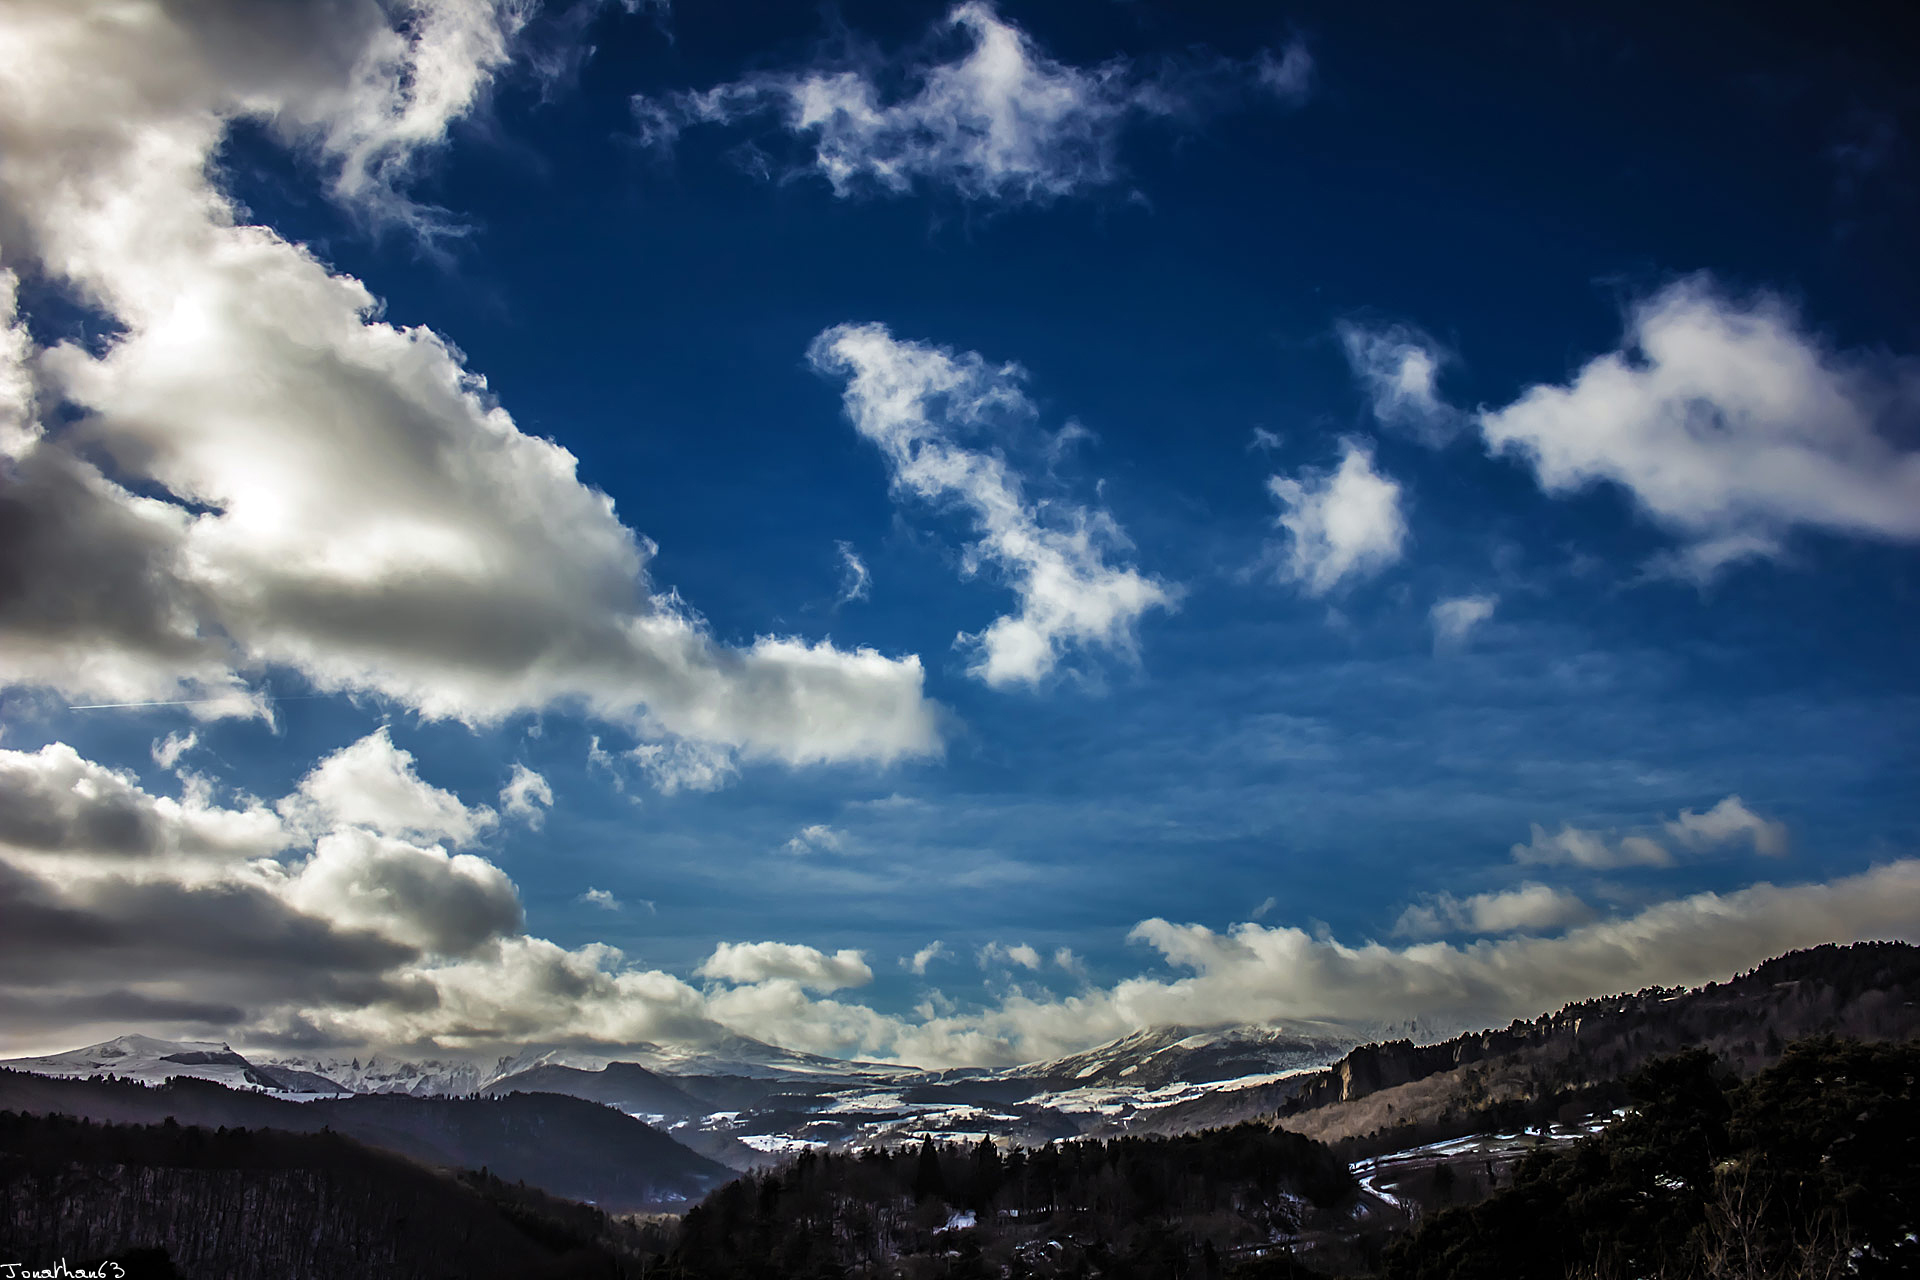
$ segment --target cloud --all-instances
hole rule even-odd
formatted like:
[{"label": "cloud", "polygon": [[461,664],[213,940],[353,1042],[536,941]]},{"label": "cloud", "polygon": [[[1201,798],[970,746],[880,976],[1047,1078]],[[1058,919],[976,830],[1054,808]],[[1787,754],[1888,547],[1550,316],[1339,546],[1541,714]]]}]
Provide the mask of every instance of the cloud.
[{"label": "cloud", "polygon": [[590,887],[576,899],[580,904],[593,906],[607,911],[618,912],[624,910],[624,905],[611,891]]},{"label": "cloud", "polygon": [[937,940],[917,950],[911,957],[902,961],[903,965],[916,975],[924,976],[929,965],[937,959],[950,958],[952,954],[943,942]]},{"label": "cloud", "polygon": [[323,6],[129,3],[109,22],[66,0],[27,0],[0,15],[0,41],[16,54],[0,74],[0,218],[10,253],[102,317],[113,335],[98,346],[33,344],[6,276],[0,366],[0,665],[10,680],[107,702],[198,697],[200,716],[266,713],[243,678],[265,666],[292,669],[322,691],[373,691],[429,717],[487,724],[517,712],[565,706],[754,759],[892,761],[939,748],[919,660],[776,635],[726,647],[675,596],[648,583],[652,545],[627,527],[559,445],[523,433],[445,337],[379,320],[380,303],[361,283],[258,224],[214,184],[221,146],[237,121],[258,121],[320,164],[335,197],[377,221],[430,222],[398,194],[416,157],[437,145],[503,62],[523,5],[420,0],[398,17],[369,0]]},{"label": "cloud", "polygon": [[1268,914],[1278,905],[1276,897],[1269,895],[1253,910],[1250,918],[1257,921],[1263,918]]},{"label": "cloud", "polygon": [[700,742],[676,739],[663,742],[641,743],[627,752],[628,758],[634,760],[661,794],[671,795],[681,791],[708,792],[720,789],[737,773],[737,764],[732,753],[724,747]]},{"label": "cloud", "polygon": [[798,855],[821,851],[836,852],[843,849],[845,842],[844,833],[824,824],[813,824],[803,828],[782,846],[785,852]]},{"label": "cloud", "polygon": [[152,744],[151,755],[155,763],[166,769],[172,770],[184,755],[198,745],[198,733],[191,731],[174,731]]},{"label": "cloud", "polygon": [[[1564,824],[1558,833],[1550,833],[1539,824],[1532,824],[1530,842],[1511,847],[1515,861],[1547,865],[1573,865],[1597,870],[1634,866],[1666,867],[1674,864],[1673,856],[1664,844],[1643,835],[1613,836]],[[1682,810],[1677,818],[1664,822],[1660,828],[1672,842],[1687,850],[1700,851],[1743,841],[1750,843],[1756,853],[1774,858],[1786,854],[1789,839],[1784,825],[1752,812],[1737,795],[1729,795],[1704,812]]]},{"label": "cloud", "polygon": [[1248,452],[1258,451],[1264,453],[1268,453],[1281,447],[1285,441],[1280,434],[1259,426],[1251,428],[1250,438],[1247,448]]},{"label": "cloud", "polygon": [[348,823],[390,836],[423,841],[445,839],[457,846],[468,845],[498,820],[494,812],[485,806],[467,807],[451,792],[434,787],[417,777],[414,755],[394,745],[385,726],[322,760],[301,782],[297,794],[281,803],[281,811],[290,821],[317,829]]},{"label": "cloud", "polygon": [[1042,957],[1033,946],[1023,943],[1009,946],[996,942],[991,942],[979,949],[978,960],[983,968],[992,965],[1013,965],[1036,971],[1044,967]]},{"label": "cloud", "polygon": [[1494,934],[1550,931],[1591,919],[1593,913],[1576,894],[1537,883],[1528,883],[1511,890],[1483,893],[1461,898],[1443,892],[1404,909],[1392,931],[1399,936],[1435,936],[1452,933]]},{"label": "cloud", "polygon": [[1313,595],[1324,595],[1343,580],[1374,575],[1400,559],[1407,534],[1400,484],[1375,470],[1372,453],[1364,443],[1350,438],[1342,442],[1342,462],[1333,472],[1302,471],[1292,476],[1270,476],[1268,490],[1283,509],[1275,522],[1290,535],[1281,572]]},{"label": "cloud", "polygon": [[1084,959],[1076,954],[1069,948],[1063,946],[1056,949],[1052,957],[1056,965],[1068,973],[1078,977],[1086,977],[1086,967]]},{"label": "cloud", "polygon": [[1550,833],[1538,823],[1532,824],[1530,843],[1512,845],[1511,856],[1518,862],[1545,865],[1570,865],[1593,869],[1608,869],[1632,866],[1666,867],[1673,864],[1672,855],[1662,845],[1646,837],[1631,835],[1616,840],[1600,833],[1563,824],[1558,832]]},{"label": "cloud", "polygon": [[[1540,888],[1428,901],[1436,925],[1510,933],[1464,943],[1345,944],[1323,931],[1245,923],[1223,932],[1153,918],[1132,930],[1164,967],[1057,998],[1018,988],[977,1009],[936,1001],[907,1018],[823,995],[872,982],[863,954],[775,942],[722,943],[694,972],[704,989],[670,973],[640,968],[604,943],[570,950],[526,933],[513,883],[490,862],[342,822],[313,837],[282,824],[271,806],[243,799],[222,806],[203,790],[172,802],[56,743],[37,752],[0,751],[0,892],[9,925],[0,935],[0,1006],[31,1018],[8,1033],[80,1041],[89,1019],[168,1019],[239,1042],[494,1049],[528,1043],[715,1045],[735,1033],[818,1052],[873,1054],[928,1065],[999,1065],[1077,1050],[1145,1026],[1241,1023],[1389,1023],[1417,1016],[1436,1028],[1492,1025],[1619,989],[1721,978],[1786,949],[1866,937],[1920,938],[1920,859],[1903,859],[1834,881],[1691,895],[1537,936],[1572,922],[1572,902]],[[985,948],[982,960],[1042,971],[1038,950],[1026,944]],[[1746,828],[1723,817],[1707,824],[1711,839],[1747,838]],[[908,962],[922,970],[945,950],[933,943]]]},{"label": "cloud", "polygon": [[992,4],[977,0],[955,6],[933,32],[937,43],[960,48],[951,60],[886,60],[863,50],[811,71],[762,73],[704,90],[631,100],[642,142],[670,147],[689,127],[730,124],[770,115],[808,150],[800,171],[822,176],[839,197],[868,193],[903,195],[920,185],[949,189],[966,200],[1040,204],[1112,184],[1122,176],[1117,154],[1123,130],[1136,117],[1180,117],[1254,89],[1292,103],[1304,100],[1311,81],[1312,57],[1298,44],[1242,64],[1215,58],[1172,63],[1159,75],[1143,75],[1122,58],[1086,69],[1064,64],[1046,55],[1021,28],[1001,18]]},{"label": "cloud", "polygon": [[1473,630],[1493,616],[1498,603],[1498,597],[1490,594],[1448,598],[1436,603],[1430,610],[1430,620],[1434,631],[1436,646],[1455,646],[1463,644]]},{"label": "cloud", "polygon": [[857,432],[882,450],[897,490],[926,502],[952,504],[968,513],[980,538],[966,549],[967,572],[991,563],[1004,573],[1020,601],[1019,613],[1000,617],[980,633],[958,637],[976,651],[970,672],[994,687],[1041,682],[1056,668],[1064,650],[1094,648],[1134,655],[1138,620],[1148,609],[1173,607],[1177,591],[1157,579],[1108,563],[1108,555],[1129,549],[1124,533],[1108,514],[1066,501],[1032,501],[1021,479],[998,452],[965,447],[961,438],[986,433],[997,420],[1032,417],[1034,410],[1021,388],[1024,374],[1015,366],[990,367],[979,355],[895,339],[884,325],[838,325],[817,336],[808,355],[816,371],[846,380],[845,409]]},{"label": "cloud", "polygon": [[1382,424],[1405,432],[1430,445],[1439,446],[1454,438],[1467,417],[1440,397],[1436,384],[1440,370],[1454,358],[1446,349],[1420,330],[1402,324],[1375,329],[1344,320],[1335,327],[1349,365],[1369,397],[1371,414]]},{"label": "cloud", "polygon": [[1767,294],[1734,299],[1703,274],[1671,285],[1631,309],[1621,349],[1593,359],[1564,386],[1536,385],[1504,408],[1480,413],[1479,427],[1490,448],[1523,457],[1546,492],[1560,495],[1604,482],[1619,485],[1649,518],[1682,540],[1682,548],[1662,565],[1702,580],[1736,559],[1779,555],[1792,531],[1803,529],[1903,543],[1920,542],[1920,453],[1904,446],[1920,416],[1920,364],[1878,355],[1837,351],[1805,328],[1787,302]]},{"label": "cloud", "polygon": [[871,576],[869,568],[848,542],[842,541],[835,543],[841,559],[841,581],[836,600],[837,606],[870,598]]},{"label": "cloud", "polygon": [[1738,795],[1729,795],[1703,813],[1683,809],[1676,819],[1665,824],[1665,829],[1678,843],[1693,848],[1704,848],[1744,840],[1750,841],[1756,853],[1771,857],[1784,856],[1789,848],[1785,824],[1764,818],[1747,808]]},{"label": "cloud", "polygon": [[543,775],[516,761],[509,781],[498,795],[505,812],[521,819],[534,828],[540,827],[545,819],[543,810],[552,807],[554,799],[551,787]]},{"label": "cloud", "polygon": [[874,978],[860,951],[848,949],[829,954],[808,946],[771,942],[721,944],[695,972],[699,976],[718,979],[737,984],[755,984],[785,979],[820,992],[867,985]]},{"label": "cloud", "polygon": [[132,775],[87,760],[65,743],[52,743],[33,753],[0,749],[0,848],[20,853],[52,853],[119,862],[132,859],[152,861],[206,858],[223,862],[272,857],[292,841],[279,815],[255,800],[237,808],[216,805],[206,789],[189,787],[180,799],[149,795]]}]

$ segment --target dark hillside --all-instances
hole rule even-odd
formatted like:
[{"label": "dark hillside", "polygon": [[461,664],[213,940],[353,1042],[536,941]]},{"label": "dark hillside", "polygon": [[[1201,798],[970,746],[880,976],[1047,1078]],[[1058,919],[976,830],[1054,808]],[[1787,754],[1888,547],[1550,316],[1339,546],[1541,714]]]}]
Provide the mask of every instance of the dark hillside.
[{"label": "dark hillside", "polygon": [[638,1257],[638,1234],[595,1211],[479,1176],[456,1179],[330,1133],[306,1134],[164,1125],[104,1125],[62,1117],[0,1112],[0,1255],[28,1266],[124,1258],[128,1277],[180,1275],[199,1280],[252,1280],[265,1275],[307,1280],[449,1280],[453,1277],[610,1278],[639,1273],[623,1260]]},{"label": "dark hillside", "polygon": [[0,1070],[0,1108],[28,1113],[66,1115],[108,1122],[150,1124],[167,1121],[216,1129],[223,1126],[311,1133],[330,1130],[424,1163],[455,1169],[488,1168],[501,1177],[617,1211],[661,1207],[684,1207],[732,1173],[638,1120],[597,1103],[550,1094],[515,1094],[498,1098],[447,1098],[376,1094],[309,1102],[291,1102],[183,1076],[161,1086],[106,1079],[58,1079]]}]

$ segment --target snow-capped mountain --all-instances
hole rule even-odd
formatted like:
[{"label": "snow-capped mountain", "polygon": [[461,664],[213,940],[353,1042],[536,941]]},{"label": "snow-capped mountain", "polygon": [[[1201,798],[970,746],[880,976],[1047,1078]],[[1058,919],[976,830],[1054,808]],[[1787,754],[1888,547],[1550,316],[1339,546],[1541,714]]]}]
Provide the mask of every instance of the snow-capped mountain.
[{"label": "snow-capped mountain", "polygon": [[215,1081],[232,1087],[262,1089],[293,1095],[334,1095],[351,1091],[333,1079],[303,1069],[253,1062],[224,1043],[163,1040],[135,1033],[64,1053],[0,1061],[0,1067],[58,1077],[86,1077],[105,1074],[157,1084],[178,1075]]},{"label": "snow-capped mountain", "polygon": [[1247,1025],[1212,1029],[1178,1026],[1145,1029],[1082,1052],[994,1073],[998,1078],[1046,1081],[1064,1088],[1123,1085],[1154,1090],[1177,1083],[1206,1084],[1326,1065],[1354,1046],[1355,1040],[1330,1028],[1313,1027],[1305,1032],[1291,1028]]}]

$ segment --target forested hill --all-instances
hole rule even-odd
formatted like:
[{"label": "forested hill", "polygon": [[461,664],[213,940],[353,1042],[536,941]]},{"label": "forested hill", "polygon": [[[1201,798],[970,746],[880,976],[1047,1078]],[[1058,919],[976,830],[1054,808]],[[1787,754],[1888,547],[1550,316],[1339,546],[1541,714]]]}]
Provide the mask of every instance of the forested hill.
[{"label": "forested hill", "polygon": [[1792,1045],[1777,1065],[1744,1082],[1722,1069],[1706,1051],[1694,1050],[1654,1063],[1630,1082],[1635,1106],[1609,1130],[1558,1153],[1539,1150],[1521,1164],[1511,1185],[1478,1205],[1439,1213],[1387,1254],[1389,1280],[1564,1280],[1571,1276],[1638,1276],[1658,1280],[1704,1277],[1887,1280],[1920,1272],[1920,1042],[1889,1044],[1816,1039]]},{"label": "forested hill", "polygon": [[782,1170],[745,1177],[721,1189],[687,1215],[666,1274],[678,1280],[802,1280],[936,1275],[946,1280],[998,1277],[1100,1276],[1112,1280],[1216,1277],[1304,1232],[1337,1229],[1351,1209],[1356,1185],[1347,1167],[1319,1143],[1264,1126],[1247,1125],[1202,1134],[1050,1144],[1029,1150],[997,1148],[989,1141],[803,1156]]},{"label": "forested hill", "polygon": [[147,1124],[168,1121],[214,1129],[224,1126],[312,1133],[328,1129],[424,1163],[452,1169],[487,1169],[511,1181],[523,1181],[553,1194],[621,1210],[685,1207],[731,1176],[731,1171],[693,1152],[637,1119],[591,1101],[551,1094],[516,1094],[495,1098],[419,1098],[402,1095],[364,1095],[308,1102],[291,1102],[184,1076],[157,1087],[134,1081],[57,1078],[0,1070],[0,1110],[73,1116],[108,1122]]},{"label": "forested hill", "polygon": [[1555,1116],[1557,1110],[1617,1102],[1623,1077],[1650,1060],[1690,1048],[1707,1049],[1737,1074],[1749,1075],[1778,1060],[1787,1042],[1825,1033],[1863,1040],[1901,1040],[1920,1035],[1920,949],[1902,942],[1867,942],[1786,953],[1724,983],[1692,989],[1656,988],[1572,1004],[1550,1015],[1425,1046],[1399,1041],[1361,1046],[1323,1071],[1287,1083],[1290,1096],[1280,1103],[1280,1122],[1291,1129],[1356,1150],[1390,1150],[1435,1138]]},{"label": "forested hill", "polygon": [[25,1268],[90,1267],[115,1258],[129,1280],[256,1280],[267,1275],[316,1280],[494,1280],[565,1280],[639,1275],[640,1233],[596,1210],[484,1175],[437,1172],[333,1133],[304,1134],[162,1125],[106,1125],[60,1116],[31,1116],[0,1110],[0,1258]]}]

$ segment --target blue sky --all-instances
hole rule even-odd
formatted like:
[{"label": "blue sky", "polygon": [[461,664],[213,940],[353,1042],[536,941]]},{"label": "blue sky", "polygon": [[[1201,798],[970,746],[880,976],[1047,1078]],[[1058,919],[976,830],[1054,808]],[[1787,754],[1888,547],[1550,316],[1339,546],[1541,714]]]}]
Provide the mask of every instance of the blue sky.
[{"label": "blue sky", "polygon": [[0,775],[17,818],[0,836],[21,936],[42,939],[3,979],[23,1049],[129,1028],[276,1043],[701,1040],[725,1029],[825,1052],[991,1063],[1067,1049],[1170,1017],[1453,1027],[1648,981],[1701,981],[1828,937],[1913,936],[1920,913],[1914,647],[1920,537],[1913,93],[1892,33],[1843,16],[1740,28],[1609,15],[1121,3],[916,5],[287,4],[132,8],[121,27],[51,1],[8,19],[56,72],[4,75],[0,258],[17,284],[0,497],[18,534],[0,590]]}]

